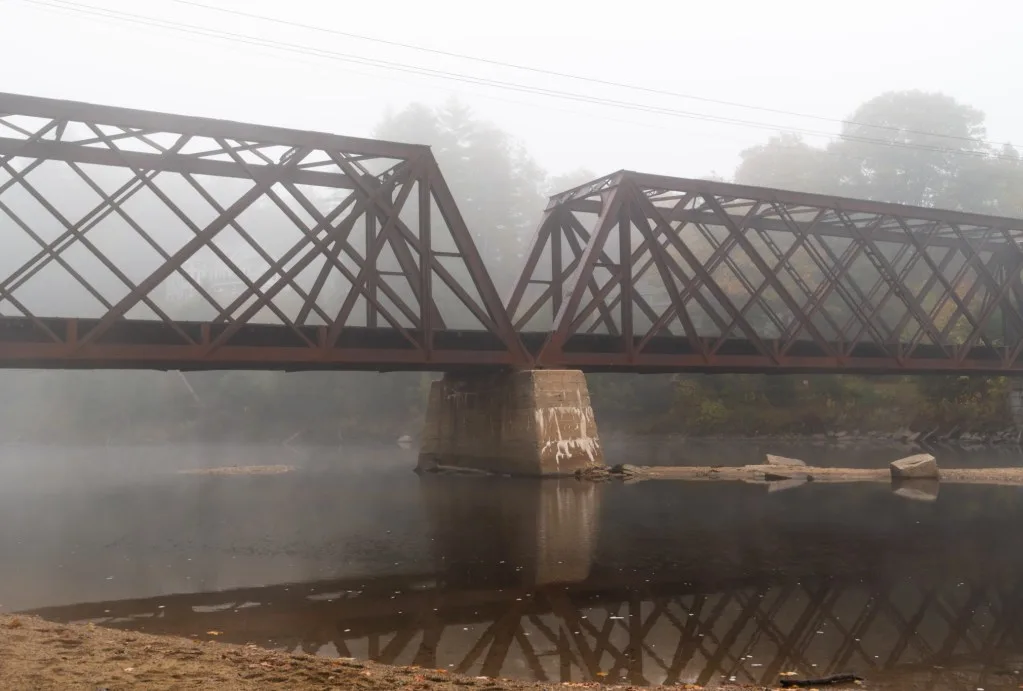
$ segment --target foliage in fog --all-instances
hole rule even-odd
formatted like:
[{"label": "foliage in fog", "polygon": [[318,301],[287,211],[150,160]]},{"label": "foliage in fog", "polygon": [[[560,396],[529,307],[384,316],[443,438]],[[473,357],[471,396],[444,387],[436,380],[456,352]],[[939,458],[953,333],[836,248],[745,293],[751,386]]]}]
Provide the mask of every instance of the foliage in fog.
[{"label": "foliage in fog", "polygon": [[479,120],[468,107],[452,99],[437,109],[414,103],[398,113],[387,115],[375,132],[377,138],[429,145],[493,278],[503,294],[513,285],[520,269],[519,259],[534,230],[545,202],[546,175],[520,143],[508,134],[489,123]]},{"label": "foliage in fog", "polygon": [[865,103],[849,115],[839,138],[822,147],[813,146],[794,133],[780,133],[761,145],[745,150],[734,177],[736,182],[905,204],[1005,215],[1023,215],[1023,163],[1017,150],[1009,144],[999,145],[986,142],[985,114],[946,95],[915,91],[885,93]]},{"label": "foliage in fog", "polygon": [[[908,91],[881,94],[849,114],[840,138],[823,147],[813,146],[794,133],[781,133],[743,152],[734,180],[739,183],[981,213],[1023,216],[1023,163],[1015,147],[986,143],[985,114],[942,94]],[[680,377],[672,413],[658,422],[659,428],[707,434],[784,432],[813,433],[834,430],[894,430],[902,427],[988,429],[1010,425],[1004,378],[941,376],[904,377],[719,375],[711,377]],[[961,319],[949,336],[961,340],[970,326]],[[949,302],[945,314],[938,314],[935,322],[950,318],[955,307]],[[851,279],[863,286],[873,282],[853,274]]]}]

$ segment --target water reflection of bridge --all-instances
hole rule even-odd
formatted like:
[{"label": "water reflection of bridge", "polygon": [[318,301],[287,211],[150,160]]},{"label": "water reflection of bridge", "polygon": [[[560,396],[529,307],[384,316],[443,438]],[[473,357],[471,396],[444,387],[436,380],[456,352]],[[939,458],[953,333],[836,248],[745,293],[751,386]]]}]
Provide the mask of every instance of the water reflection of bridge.
[{"label": "water reflection of bridge", "polygon": [[[434,566],[422,574],[325,581],[39,609],[36,613],[59,620],[91,620],[111,626],[182,635],[222,630],[221,640],[457,670],[471,674],[502,675],[557,681],[624,678],[631,683],[714,682],[733,677],[739,682],[768,683],[790,669],[810,676],[852,670],[878,681],[894,677],[902,687],[911,675],[917,688],[992,688],[1013,679],[1023,647],[1023,557],[1014,536],[996,528],[1020,512],[983,489],[950,488],[935,505],[910,502],[867,488],[854,512],[838,487],[807,488],[803,501],[764,501],[764,489],[738,485],[692,491],[665,484],[616,489],[573,482],[501,482],[486,491],[463,492],[460,484],[486,481],[461,478],[423,478],[421,490],[436,548]],[[626,492],[634,492],[632,513],[609,510]],[[666,499],[669,493],[689,506],[684,515]],[[597,522],[602,504],[613,520]]]},{"label": "water reflection of bridge", "polygon": [[[1008,671],[1010,651],[1019,651],[1023,588],[947,581],[923,584],[861,584],[827,580],[729,585],[717,591],[702,591],[684,584],[586,581],[564,586],[483,590],[448,590],[430,577],[306,584],[94,604],[37,611],[44,616],[177,635],[222,631],[221,641],[255,643],[320,654],[366,657],[389,663],[446,668],[477,675],[512,675],[552,681],[622,678],[633,684],[695,682],[705,684],[733,677],[739,682],[772,683],[781,672],[793,670],[812,675],[855,670],[874,679],[911,673],[928,688],[983,688]],[[968,680],[962,677],[961,666],[971,669]]]}]

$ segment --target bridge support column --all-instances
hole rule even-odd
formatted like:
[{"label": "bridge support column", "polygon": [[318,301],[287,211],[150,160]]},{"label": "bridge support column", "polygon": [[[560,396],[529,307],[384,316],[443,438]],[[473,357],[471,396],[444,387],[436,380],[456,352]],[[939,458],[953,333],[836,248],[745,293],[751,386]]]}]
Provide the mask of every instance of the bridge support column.
[{"label": "bridge support column", "polygon": [[430,470],[444,466],[518,475],[568,475],[587,466],[604,463],[584,374],[575,370],[527,370],[507,373],[447,373],[431,387],[419,461],[419,470]]}]

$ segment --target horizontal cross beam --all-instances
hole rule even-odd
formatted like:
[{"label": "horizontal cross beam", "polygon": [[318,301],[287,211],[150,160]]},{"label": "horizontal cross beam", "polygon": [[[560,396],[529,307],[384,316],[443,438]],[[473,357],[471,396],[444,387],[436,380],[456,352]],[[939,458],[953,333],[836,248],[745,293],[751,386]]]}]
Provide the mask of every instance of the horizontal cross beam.
[{"label": "horizontal cross beam", "polygon": [[220,137],[232,139],[256,140],[269,145],[338,150],[358,155],[402,159],[416,157],[428,150],[427,146],[350,137],[320,132],[299,130],[231,121],[100,105],[0,92],[0,113],[122,127],[135,128],[213,138]]}]

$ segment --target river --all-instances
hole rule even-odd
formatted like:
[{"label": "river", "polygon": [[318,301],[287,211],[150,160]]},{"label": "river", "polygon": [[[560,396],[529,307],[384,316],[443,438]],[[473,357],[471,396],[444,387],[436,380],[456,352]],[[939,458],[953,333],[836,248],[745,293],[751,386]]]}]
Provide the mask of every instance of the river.
[{"label": "river", "polygon": [[[626,680],[630,683],[773,683],[785,672],[808,678],[849,671],[866,678],[870,688],[1017,689],[1023,680],[1023,491],[1011,487],[955,485],[899,495],[879,484],[783,487],[736,483],[639,482],[634,484],[415,475],[414,451],[389,444],[341,446],[3,447],[0,459],[0,612],[33,612],[49,618],[318,653],[546,681]],[[771,445],[682,444],[676,449],[655,440],[616,440],[608,445],[611,462],[746,462],[767,450],[801,457],[816,464],[873,465],[898,457],[897,449],[805,447],[797,450]],[[1018,451],[947,452],[956,465],[1019,465]],[[285,474],[216,476],[185,472],[222,465],[282,465],[294,468]]]}]

